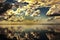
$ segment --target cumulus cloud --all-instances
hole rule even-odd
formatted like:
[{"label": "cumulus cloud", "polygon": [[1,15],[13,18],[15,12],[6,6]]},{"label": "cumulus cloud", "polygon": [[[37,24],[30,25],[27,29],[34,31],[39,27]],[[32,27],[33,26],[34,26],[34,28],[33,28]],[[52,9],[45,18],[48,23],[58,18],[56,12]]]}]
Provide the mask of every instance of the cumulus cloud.
[{"label": "cumulus cloud", "polygon": [[60,19],[60,16],[55,16],[54,19]]},{"label": "cumulus cloud", "polygon": [[60,24],[59,20],[60,22],[60,16],[54,16],[56,17],[51,17],[47,18],[46,22],[51,22],[55,24]]},{"label": "cumulus cloud", "polygon": [[46,15],[51,16],[60,16],[60,5],[58,4],[54,5],[53,5],[49,10]]},{"label": "cumulus cloud", "polygon": [[35,10],[31,16],[33,17],[38,16],[40,16],[40,10],[36,10],[36,12]]},{"label": "cumulus cloud", "polygon": [[16,0],[19,2],[26,2],[30,4],[39,4],[40,6],[44,5],[42,6],[49,6],[57,4],[60,4],[60,0]]},{"label": "cumulus cloud", "polygon": [[[23,9],[26,9],[25,16],[33,16],[31,17],[38,16],[40,14],[40,10],[36,10],[38,11],[34,10],[41,6],[44,7],[51,7],[47,13],[46,15],[55,15],[57,12],[57,15],[60,14],[60,5],[59,4],[60,0],[15,0],[15,1],[24,3],[22,2],[25,2],[29,3],[26,7],[25,5]],[[23,8],[17,8],[16,13],[18,12],[19,13],[24,10],[20,10]],[[49,20],[50,20],[50,19],[49,18]]]}]

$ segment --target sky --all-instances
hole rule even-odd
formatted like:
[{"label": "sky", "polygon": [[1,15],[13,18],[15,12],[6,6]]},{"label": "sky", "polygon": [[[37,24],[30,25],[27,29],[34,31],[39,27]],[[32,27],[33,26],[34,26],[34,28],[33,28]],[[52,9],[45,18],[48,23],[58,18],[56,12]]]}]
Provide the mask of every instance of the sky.
[{"label": "sky", "polygon": [[[41,11],[40,16],[42,19],[46,19],[50,17],[45,14],[49,11],[50,7],[40,7],[42,8],[37,8]],[[8,0],[6,2],[12,3],[16,0]]]},{"label": "sky", "polygon": [[41,8],[37,8],[40,9],[41,13],[41,17],[46,18],[49,16],[46,16],[46,14],[49,9],[49,7],[43,7]]},{"label": "sky", "polygon": [[6,2],[14,2],[14,0],[6,0]]},{"label": "sky", "polygon": [[[41,7],[43,8],[38,8],[41,12],[41,17],[43,18],[47,18],[46,14],[49,9],[49,7]],[[13,3],[15,1],[13,0],[8,0],[5,2]]]},{"label": "sky", "polygon": [[[39,16],[41,19],[48,19],[49,21],[50,19],[47,18],[51,18],[51,17],[48,16],[46,14],[50,9],[53,6],[50,6],[50,7],[46,7],[45,3],[42,7],[37,8],[37,10],[40,10],[40,16]],[[6,0],[6,2],[12,3],[15,2],[14,0]],[[55,6],[54,6],[53,9],[57,10],[54,8]],[[58,7],[57,11],[58,11],[58,9],[60,10]],[[54,18],[52,17],[52,21]],[[54,11],[54,10],[51,10]],[[25,5],[25,3],[24,4]],[[58,5],[60,7],[60,6]],[[57,4],[57,3],[56,3]],[[52,5],[52,4],[51,4]],[[55,4],[54,5],[55,5]],[[41,5],[40,5],[41,6]],[[45,6],[44,5],[45,5]],[[57,21],[57,20],[56,21]]]}]

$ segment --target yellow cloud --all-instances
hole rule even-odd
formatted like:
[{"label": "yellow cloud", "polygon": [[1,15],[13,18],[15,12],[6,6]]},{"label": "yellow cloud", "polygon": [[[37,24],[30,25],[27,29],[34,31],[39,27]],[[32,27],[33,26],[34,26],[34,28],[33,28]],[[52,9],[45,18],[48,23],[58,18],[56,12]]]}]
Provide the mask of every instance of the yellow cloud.
[{"label": "yellow cloud", "polygon": [[15,13],[14,11],[10,9],[11,10],[6,11],[7,14],[5,15],[11,15]]},{"label": "yellow cloud", "polygon": [[55,16],[54,19],[60,19],[60,16]]},{"label": "yellow cloud", "polygon": [[[43,4],[44,2],[44,5],[54,5],[60,2],[60,0],[23,0],[20,2],[28,2],[30,4],[34,3],[32,4],[36,3],[39,4]],[[21,0],[17,0],[19,1]]]},{"label": "yellow cloud", "polygon": [[51,16],[49,15],[60,14],[60,4],[55,4],[57,5],[53,5],[46,14],[46,15]]},{"label": "yellow cloud", "polygon": [[35,16],[39,16],[40,14],[40,10],[36,10],[38,11],[34,11],[34,13],[30,16],[34,17]]},{"label": "yellow cloud", "polygon": [[50,7],[53,5],[58,4],[60,4],[60,0],[16,0],[19,2],[25,2],[30,3],[27,5],[30,7],[29,5],[32,4],[33,5],[37,5],[41,6]]}]

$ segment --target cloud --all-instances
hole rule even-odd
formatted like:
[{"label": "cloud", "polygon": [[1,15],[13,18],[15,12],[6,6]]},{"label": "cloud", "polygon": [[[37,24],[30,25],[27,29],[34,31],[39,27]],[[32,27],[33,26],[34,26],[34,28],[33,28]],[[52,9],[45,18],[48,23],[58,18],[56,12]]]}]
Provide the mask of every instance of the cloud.
[{"label": "cloud", "polygon": [[16,0],[19,2],[26,2],[30,4],[40,4],[38,5],[42,6],[40,5],[49,6],[57,4],[60,4],[60,0]]},{"label": "cloud", "polygon": [[7,0],[0,0],[0,3],[2,3],[6,1]]},{"label": "cloud", "polygon": [[[60,8],[59,10],[60,6],[59,2],[60,2],[59,0],[16,0],[16,1],[24,3],[22,2],[26,2],[30,4],[27,5],[23,7],[28,10],[26,11],[25,16],[33,16],[31,17],[38,16],[40,14],[40,10],[35,11],[34,9],[35,9],[41,6],[42,7],[51,7],[47,13],[46,15],[54,15],[52,16],[56,15],[57,12],[57,16],[60,12]],[[19,9],[16,11],[18,12],[22,11]],[[30,8],[30,9],[29,10],[29,8]],[[31,8],[32,8],[32,9],[31,10]],[[49,20],[50,20],[50,19],[49,18]],[[52,19],[51,18],[51,20],[52,20]],[[20,11],[19,11],[19,10],[20,10]]]},{"label": "cloud", "polygon": [[55,24],[60,24],[60,16],[54,16],[56,17],[51,17],[47,18],[46,22],[49,22],[47,23],[51,22]]},{"label": "cloud", "polygon": [[55,16],[54,19],[60,19],[60,16]]},{"label": "cloud", "polygon": [[31,16],[33,17],[38,16],[40,16],[40,10],[36,10],[36,12],[35,10]]},{"label": "cloud", "polygon": [[30,9],[27,9],[25,13],[25,16],[30,16],[34,10]]},{"label": "cloud", "polygon": [[1,7],[0,5],[0,15],[2,15],[8,10],[12,8],[12,7],[13,6],[8,3],[0,3]]},{"label": "cloud", "polygon": [[16,0],[14,1],[20,2],[23,0]]},{"label": "cloud", "polygon": [[60,16],[60,4],[55,4],[57,5],[53,5],[46,14],[46,15],[51,16]]}]

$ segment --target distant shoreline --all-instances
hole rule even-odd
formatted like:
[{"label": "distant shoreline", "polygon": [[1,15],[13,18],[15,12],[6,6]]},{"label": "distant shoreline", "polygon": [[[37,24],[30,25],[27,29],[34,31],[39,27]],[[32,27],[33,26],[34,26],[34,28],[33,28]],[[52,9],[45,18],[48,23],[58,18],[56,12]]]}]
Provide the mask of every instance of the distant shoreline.
[{"label": "distant shoreline", "polygon": [[48,22],[0,22],[0,25],[60,25],[60,23]]}]

